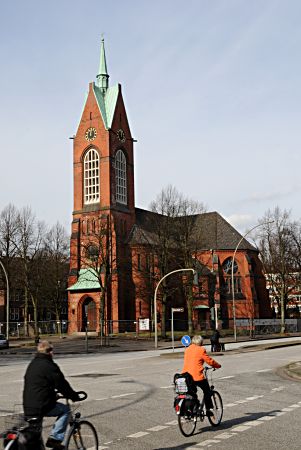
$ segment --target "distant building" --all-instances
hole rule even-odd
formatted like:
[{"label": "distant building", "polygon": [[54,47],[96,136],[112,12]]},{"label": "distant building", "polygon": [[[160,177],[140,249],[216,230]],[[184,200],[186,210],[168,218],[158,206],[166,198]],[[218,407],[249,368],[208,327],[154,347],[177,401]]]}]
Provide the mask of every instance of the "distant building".
[{"label": "distant building", "polygon": [[[105,220],[110,222],[112,263],[112,276],[107,290],[105,319],[110,322],[111,329],[117,331],[132,329],[138,320],[152,318],[154,288],[157,281],[153,274],[158,273],[156,253],[156,235],[151,223],[155,213],[135,207],[134,189],[135,191],[133,145],[135,141],[131,134],[123,99],[121,85],[110,86],[105,54],[104,41],[102,40],[99,72],[95,82],[89,83],[89,89],[77,131],[73,139],[74,197],[68,296],[69,300],[69,331],[99,330],[100,316],[100,285],[87,263],[87,258],[91,260],[93,255],[87,255],[86,245],[92,235],[96,235]],[[203,328],[209,324],[214,325],[216,317],[224,327],[229,326],[233,317],[232,281],[231,272],[233,252],[242,236],[224,219],[216,211],[194,216],[196,230],[200,236],[196,254],[192,255],[198,260],[199,286],[193,288],[193,320],[196,328]],[[243,240],[236,254],[234,269],[235,308],[237,318],[266,318],[272,316],[265,280],[257,250],[247,241]],[[184,306],[184,313],[177,314],[178,320],[187,320],[187,310],[179,280],[180,284],[168,300],[166,317],[170,318],[171,307]],[[160,314],[160,301],[157,308]]]}]

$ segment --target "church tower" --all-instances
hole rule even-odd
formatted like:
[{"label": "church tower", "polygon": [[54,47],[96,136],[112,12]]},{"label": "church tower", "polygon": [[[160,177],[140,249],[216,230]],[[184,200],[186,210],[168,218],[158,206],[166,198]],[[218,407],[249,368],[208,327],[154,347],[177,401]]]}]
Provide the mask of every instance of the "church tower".
[{"label": "church tower", "polygon": [[[91,82],[77,131],[73,141],[73,166],[74,200],[71,243],[69,283],[68,293],[69,299],[69,313],[70,333],[84,331],[87,325],[89,330],[99,331],[100,320],[110,321],[116,330],[118,319],[130,317],[132,307],[128,304],[125,294],[128,277],[119,269],[127,265],[127,251],[126,240],[135,220],[133,142],[122,95],[121,84],[110,86],[105,52],[104,39],[101,40],[99,71],[95,82]],[[111,269],[105,269],[109,263]]]}]

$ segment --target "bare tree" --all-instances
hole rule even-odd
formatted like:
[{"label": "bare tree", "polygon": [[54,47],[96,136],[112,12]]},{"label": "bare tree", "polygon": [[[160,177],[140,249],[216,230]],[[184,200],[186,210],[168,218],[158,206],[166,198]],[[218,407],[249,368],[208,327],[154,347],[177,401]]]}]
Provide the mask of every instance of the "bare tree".
[{"label": "bare tree", "polygon": [[[193,268],[197,271],[199,276],[202,276],[204,271],[199,268],[205,268],[205,266],[198,264],[198,255],[200,251],[201,233],[200,229],[198,226],[197,219],[199,215],[205,212],[205,208],[202,203],[180,196],[179,197],[179,213],[177,218],[175,221],[175,237],[177,244],[177,252],[179,263],[183,269]],[[193,278],[192,273],[184,277],[185,294],[187,307],[188,319],[188,332],[192,334],[193,328],[192,316],[193,314],[193,301],[194,297],[193,292]]]},{"label": "bare tree", "polygon": [[[172,270],[181,268],[186,269],[195,267],[196,263],[193,258],[198,252],[199,244],[200,240],[199,231],[196,225],[197,216],[205,211],[204,205],[200,203],[187,198],[182,195],[173,186],[169,186],[162,190],[155,202],[152,203],[151,210],[157,214],[153,219],[153,229],[157,236],[156,252],[159,276],[161,278]],[[192,322],[193,294],[192,282],[193,276],[184,276],[180,278],[184,281],[185,289],[184,289],[187,306],[188,316],[188,324],[189,332],[191,332],[193,327]],[[165,336],[166,305],[167,297],[175,288],[172,281],[167,278],[162,283],[162,311],[161,328],[162,336]]]},{"label": "bare tree", "polygon": [[113,242],[114,238],[112,218],[110,215],[104,215],[97,220],[93,219],[89,229],[83,239],[80,258],[80,266],[88,271],[87,277],[90,280],[94,278],[99,284],[100,296],[100,309],[99,313],[100,321],[100,330],[101,346],[103,343],[103,336],[107,334],[107,298],[108,292],[115,268],[116,262],[116,256],[114,253],[114,247]]},{"label": "bare tree", "polygon": [[[180,195],[176,189],[170,185],[160,192],[155,201],[151,202],[151,210],[154,214],[151,218],[151,226],[156,236],[156,240],[154,246],[154,252],[156,256],[157,273],[155,273],[156,280],[157,282],[175,268],[176,263],[175,258],[174,219],[179,216],[180,210]],[[170,288],[170,281],[167,277],[161,284],[161,334],[164,339],[166,336],[166,312],[167,298],[172,292]]]},{"label": "bare tree", "polygon": [[62,309],[65,305],[68,272],[69,270],[68,264],[69,258],[69,238],[63,226],[57,222],[49,231],[46,235],[44,242],[44,256],[47,263],[47,274],[46,283],[44,283],[44,292],[43,297],[47,302],[48,309],[54,314],[57,322],[59,322],[61,318]]},{"label": "bare tree", "polygon": [[295,248],[295,244],[292,235],[292,223],[290,219],[290,214],[287,210],[282,211],[277,206],[273,211],[268,210],[265,215],[259,222],[263,224],[257,235],[258,245],[266,274],[267,280],[274,299],[277,303],[281,316],[281,332],[285,333],[285,321],[287,310],[287,306],[289,298],[289,294],[295,289],[297,281],[296,276],[296,263],[293,258]]},{"label": "bare tree", "polygon": [[35,260],[41,258],[41,251],[43,247],[43,242],[45,234],[45,224],[42,222],[37,220],[31,209],[28,206],[20,210],[17,217],[17,231],[14,243],[16,250],[16,255],[21,259],[21,273],[24,289],[24,324],[25,334],[28,334],[28,314],[29,300],[31,300],[34,312],[35,331],[36,335],[38,332],[37,325],[38,303],[38,294],[39,290],[35,287],[33,288],[36,275],[36,270],[33,270]]}]

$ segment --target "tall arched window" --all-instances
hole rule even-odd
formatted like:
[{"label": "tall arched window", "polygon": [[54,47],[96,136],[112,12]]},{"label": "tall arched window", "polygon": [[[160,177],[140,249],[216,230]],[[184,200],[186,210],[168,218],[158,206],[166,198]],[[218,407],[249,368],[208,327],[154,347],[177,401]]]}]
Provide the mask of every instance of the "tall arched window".
[{"label": "tall arched window", "polygon": [[115,168],[116,190],[116,201],[119,203],[123,204],[127,204],[127,187],[126,164],[126,158],[122,150],[118,150],[116,153],[115,160]]},{"label": "tall arched window", "polygon": [[100,199],[99,192],[99,155],[95,149],[89,149],[84,158],[84,203],[87,204],[96,203]]}]

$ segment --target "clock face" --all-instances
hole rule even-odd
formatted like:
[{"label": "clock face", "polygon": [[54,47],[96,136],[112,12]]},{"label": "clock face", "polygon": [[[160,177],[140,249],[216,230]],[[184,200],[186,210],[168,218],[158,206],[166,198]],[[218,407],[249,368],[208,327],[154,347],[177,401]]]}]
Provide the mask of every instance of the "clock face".
[{"label": "clock face", "polygon": [[91,141],[92,141],[96,138],[97,134],[97,130],[93,127],[90,127],[86,130],[85,135],[85,139],[90,142]]},{"label": "clock face", "polygon": [[124,131],[122,129],[118,129],[117,132],[117,136],[120,142],[125,142],[126,139]]},{"label": "clock face", "polygon": [[[232,273],[232,258],[227,258],[224,262],[222,266],[225,273],[229,275]],[[234,261],[233,268],[233,273],[236,273],[238,269],[238,266],[236,261]]]}]

